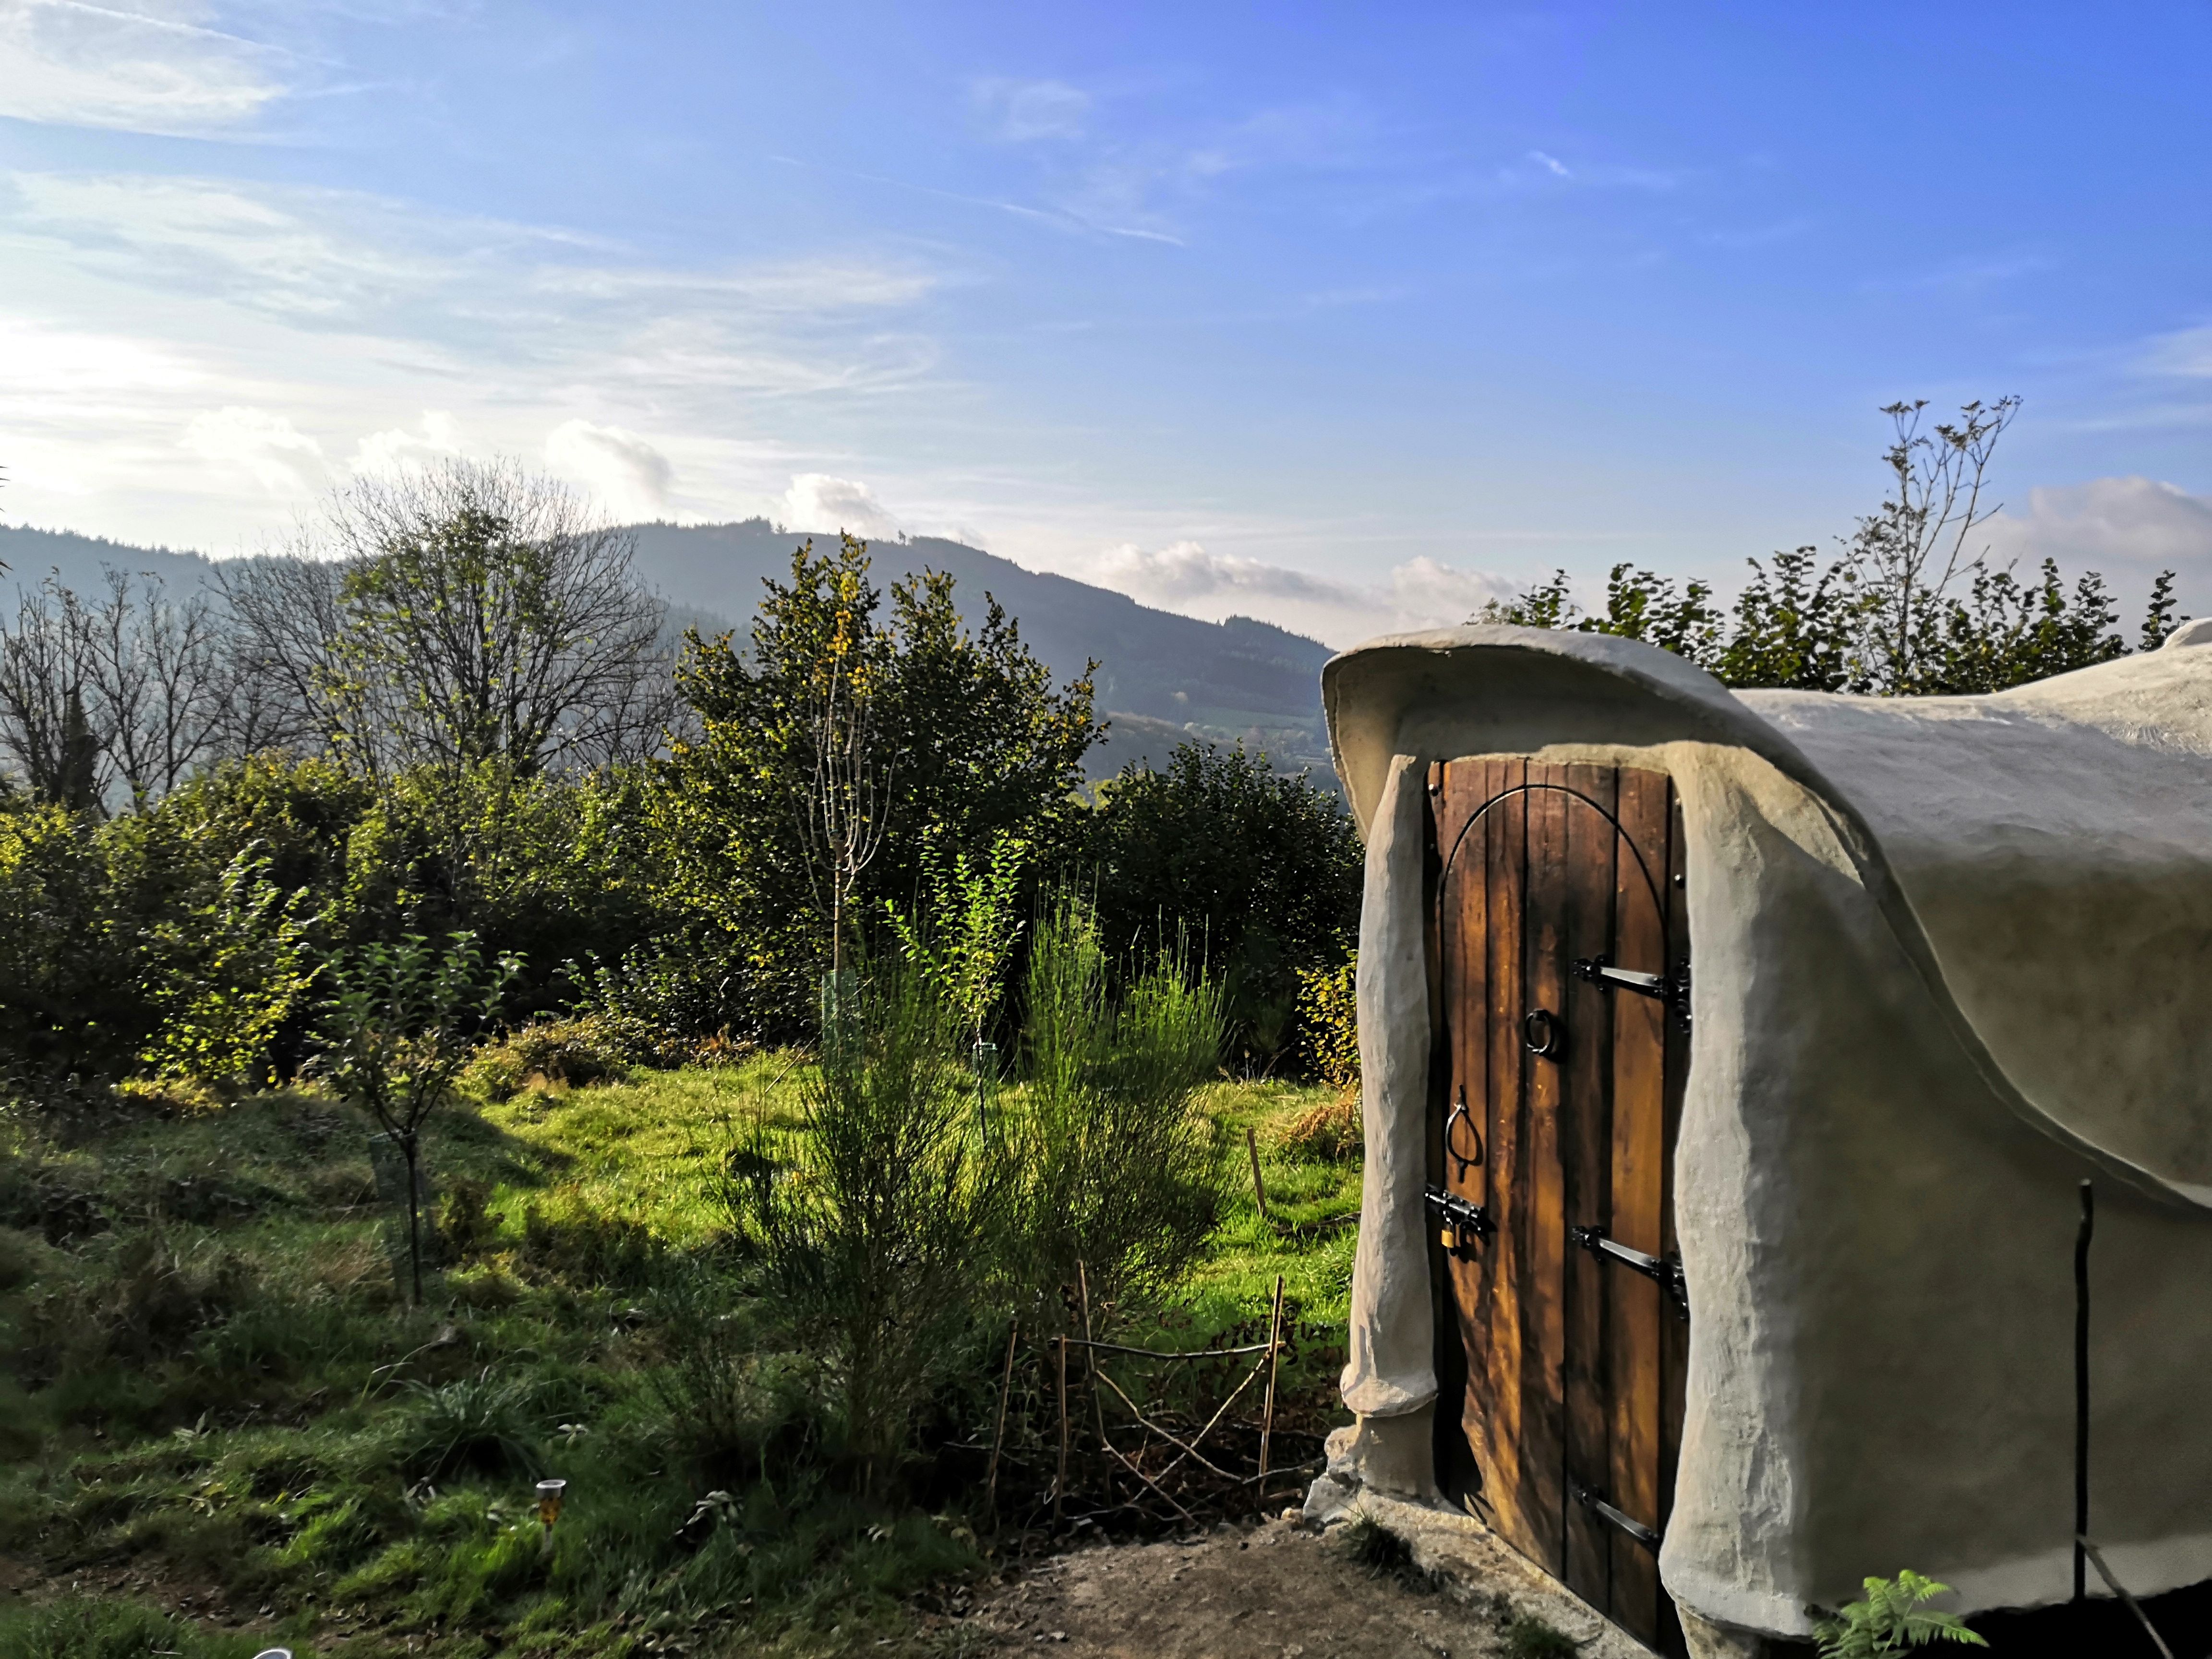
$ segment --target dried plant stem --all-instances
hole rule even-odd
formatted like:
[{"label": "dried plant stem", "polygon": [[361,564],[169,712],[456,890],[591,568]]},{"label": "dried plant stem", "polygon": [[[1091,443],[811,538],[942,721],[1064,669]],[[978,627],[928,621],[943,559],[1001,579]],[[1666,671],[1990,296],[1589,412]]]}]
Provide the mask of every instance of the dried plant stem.
[{"label": "dried plant stem", "polygon": [[1271,1312],[1267,1378],[1259,1457],[1259,1496],[1264,1506],[1279,1366],[1285,1280],[1279,1273],[1274,1290]]},{"label": "dried plant stem", "polygon": [[1262,1177],[1255,1129],[1249,1125],[1246,1133],[1251,1171],[1258,1210],[1262,1220],[1269,1218],[1269,1212]]},{"label": "dried plant stem", "polygon": [[1066,1485],[1069,1435],[1066,1375],[1066,1341],[1064,1337],[1056,1339],[1058,1363],[1059,1443],[1057,1472],[1054,1492],[1053,1512],[1055,1526],[1060,1522]]},{"label": "dried plant stem", "polygon": [[1005,1425],[1008,1407],[1018,1328],[1018,1320],[1010,1326],[1009,1338],[987,1482],[987,1509],[995,1516],[995,1486],[1002,1451]]},{"label": "dried plant stem", "polygon": [[[1149,1419],[1111,1379],[1102,1373],[1102,1378],[1130,1410],[1137,1423],[1150,1433],[1156,1434],[1212,1473],[1231,1480],[1238,1479],[1212,1462],[1196,1449],[1194,1443],[1186,1443],[1165,1428]],[[1171,1463],[1165,1474],[1176,1466]]]}]

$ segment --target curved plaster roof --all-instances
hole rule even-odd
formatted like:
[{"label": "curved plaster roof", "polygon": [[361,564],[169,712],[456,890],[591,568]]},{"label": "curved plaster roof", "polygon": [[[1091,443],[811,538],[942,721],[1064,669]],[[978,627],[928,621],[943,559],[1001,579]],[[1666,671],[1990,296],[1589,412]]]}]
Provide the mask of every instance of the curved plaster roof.
[{"label": "curved plaster roof", "polygon": [[1364,834],[1396,754],[1444,758],[1486,752],[1529,752],[1532,731],[1545,749],[1615,751],[1686,744],[1750,750],[1813,796],[1832,817],[1863,882],[1963,1044],[1996,1091],[2045,1131],[2154,1193],[2212,1208],[2212,624],[2189,624],[2161,648],[1988,696],[1904,699],[1729,689],[1682,659],[1635,641],[1600,635],[1486,625],[1382,637],[1336,657],[1322,672],[1334,758]]}]

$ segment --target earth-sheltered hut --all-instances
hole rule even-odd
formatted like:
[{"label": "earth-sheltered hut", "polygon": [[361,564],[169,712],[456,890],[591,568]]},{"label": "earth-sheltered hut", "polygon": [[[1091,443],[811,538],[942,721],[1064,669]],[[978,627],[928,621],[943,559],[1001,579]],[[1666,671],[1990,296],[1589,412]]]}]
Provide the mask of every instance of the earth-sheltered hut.
[{"label": "earth-sheltered hut", "polygon": [[1738,1654],[1809,1631],[1808,1608],[1850,1600],[1863,1577],[1910,1567],[1948,1581],[1965,1611],[2056,1603],[2072,1594],[2075,1430],[2074,1258],[2084,1180],[2094,1183],[2090,1536],[2138,1596],[2212,1579],[2212,647],[2211,621],[2185,626],[2160,648],[1991,696],[1905,699],[1727,689],[1684,659],[1625,639],[1489,625],[1382,638],[1335,658],[1323,675],[1334,751],[1367,849],[1358,986],[1367,1161],[1343,1397],[1354,1413],[1308,1507],[1340,1510],[1363,1487],[1465,1507],[1621,1625],[1661,1649]]}]

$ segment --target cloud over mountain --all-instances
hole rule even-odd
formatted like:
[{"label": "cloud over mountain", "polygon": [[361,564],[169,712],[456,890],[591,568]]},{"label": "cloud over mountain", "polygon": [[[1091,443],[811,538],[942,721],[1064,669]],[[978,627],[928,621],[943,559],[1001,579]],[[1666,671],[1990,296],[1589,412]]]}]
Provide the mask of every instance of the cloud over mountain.
[{"label": "cloud over mountain", "polygon": [[1510,597],[1515,584],[1487,573],[1456,569],[1423,556],[1391,568],[1382,584],[1346,583],[1246,557],[1212,553],[1197,541],[1183,540],[1151,552],[1127,543],[1110,549],[1088,570],[1090,579],[1158,607],[1216,621],[1234,614],[1255,617],[1341,647],[1376,634],[1452,625],[1462,622],[1489,599]]}]

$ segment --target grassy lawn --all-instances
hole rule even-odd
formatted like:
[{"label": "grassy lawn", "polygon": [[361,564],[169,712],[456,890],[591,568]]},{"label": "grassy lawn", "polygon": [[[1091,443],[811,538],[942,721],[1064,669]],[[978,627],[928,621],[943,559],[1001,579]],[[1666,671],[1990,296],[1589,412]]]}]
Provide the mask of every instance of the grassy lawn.
[{"label": "grassy lawn", "polygon": [[[972,1492],[868,1503],[810,1473],[797,1373],[750,1372],[732,1453],[703,1464],[672,1443],[669,1375],[696,1334],[667,1267],[715,1237],[714,1174],[740,1121],[795,1110],[793,1062],[771,1055],[732,1068],[653,1073],[457,1111],[442,1121],[429,1152],[450,1255],[424,1309],[404,1304],[360,1119],[321,1096],[283,1093],[172,1119],[116,1113],[64,1126],[0,1119],[0,1320],[10,1362],[0,1373],[0,1542],[23,1595],[0,1610],[0,1656],[167,1653],[215,1659],[283,1639],[304,1656],[518,1652],[567,1656],[861,1648],[911,1635],[910,1598],[936,1581],[985,1571],[997,1545],[977,1533]],[[1201,1103],[1229,1131],[1235,1194],[1174,1322],[1201,1334],[1249,1322],[1280,1277],[1308,1325],[1341,1328],[1352,1263],[1358,1165],[1285,1145],[1285,1127],[1326,1098],[1319,1091],[1262,1083],[1215,1085]],[[570,1500],[547,1551],[530,1506],[534,1478],[567,1477]],[[1270,1213],[1262,1218],[1252,1193],[1245,1131],[1257,1141]],[[1325,1341],[1291,1382],[1316,1397],[1326,1384]]]}]

